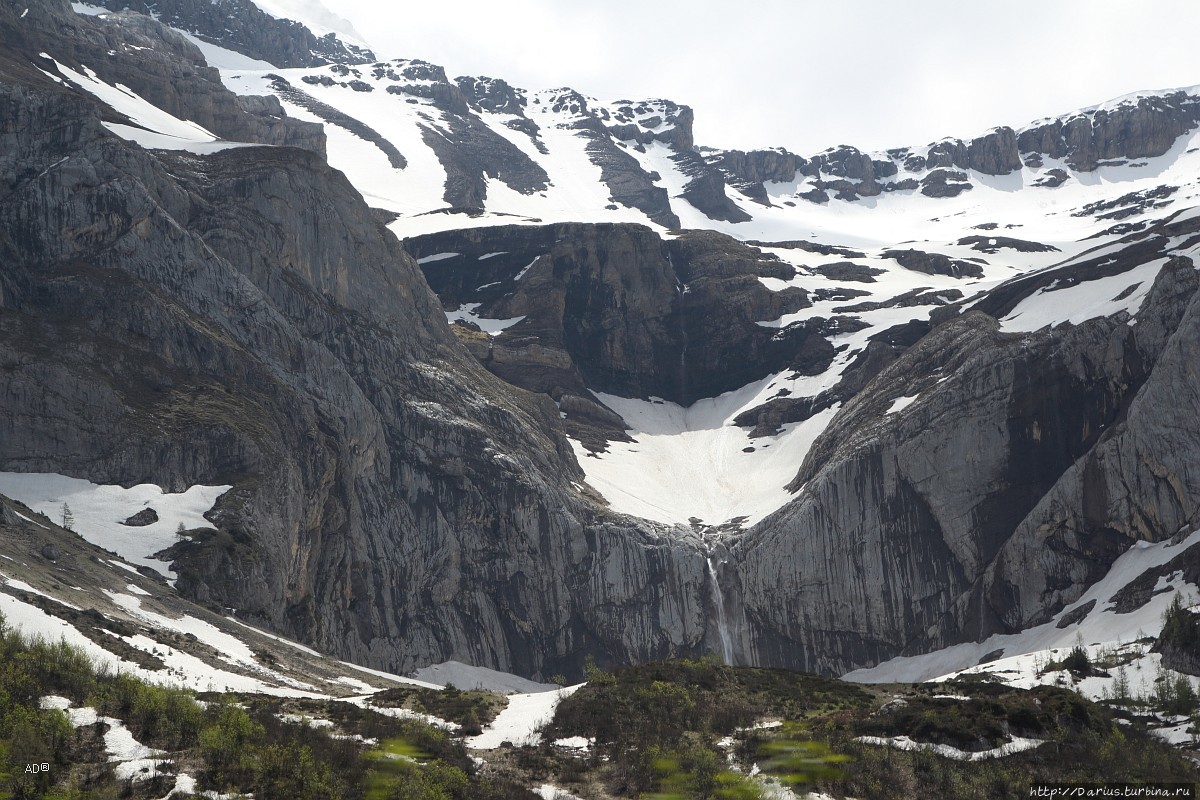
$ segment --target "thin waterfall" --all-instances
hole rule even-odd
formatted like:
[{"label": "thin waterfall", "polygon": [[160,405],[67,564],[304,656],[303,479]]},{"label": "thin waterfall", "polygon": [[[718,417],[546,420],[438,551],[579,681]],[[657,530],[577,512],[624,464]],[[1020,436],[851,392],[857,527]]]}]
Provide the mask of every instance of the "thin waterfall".
[{"label": "thin waterfall", "polygon": [[723,664],[733,665],[733,644],[725,611],[724,600],[718,578],[716,556],[710,555],[707,559],[708,572],[712,580],[712,588],[717,617],[717,628],[721,643]]}]

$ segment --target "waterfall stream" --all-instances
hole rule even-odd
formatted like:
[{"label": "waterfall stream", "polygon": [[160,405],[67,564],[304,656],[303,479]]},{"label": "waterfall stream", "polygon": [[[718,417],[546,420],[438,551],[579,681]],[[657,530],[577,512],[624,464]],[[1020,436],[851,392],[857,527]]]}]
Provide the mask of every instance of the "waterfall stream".
[{"label": "waterfall stream", "polygon": [[712,581],[714,598],[717,615],[717,627],[721,644],[723,664],[733,665],[733,645],[725,610],[723,594],[719,582],[717,570],[717,563],[715,557],[710,555],[707,560],[708,571]]}]

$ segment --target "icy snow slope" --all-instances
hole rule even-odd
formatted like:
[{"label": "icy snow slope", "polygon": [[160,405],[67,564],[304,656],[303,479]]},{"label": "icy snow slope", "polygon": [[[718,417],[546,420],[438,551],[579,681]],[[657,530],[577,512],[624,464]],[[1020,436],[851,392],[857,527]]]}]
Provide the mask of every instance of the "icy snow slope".
[{"label": "icy snow slope", "polygon": [[[158,486],[142,485],[128,489],[118,486],[98,486],[87,481],[54,474],[26,473],[0,473],[0,493],[8,496],[61,524],[67,512],[75,519],[69,527],[91,543],[115,553],[128,563],[165,573],[169,571],[165,562],[154,555],[176,544],[180,530],[212,527],[204,515],[212,509],[217,498],[232,487],[195,486],[182,493],[166,493]],[[137,521],[136,514],[153,512],[154,520]]]}]

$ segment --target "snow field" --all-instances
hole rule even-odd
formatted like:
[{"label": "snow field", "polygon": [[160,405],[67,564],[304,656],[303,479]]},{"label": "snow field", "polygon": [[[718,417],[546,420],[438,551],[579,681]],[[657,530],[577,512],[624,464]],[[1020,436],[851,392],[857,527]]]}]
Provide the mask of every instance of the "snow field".
[{"label": "snow field", "polygon": [[553,691],[510,695],[508,704],[481,734],[466,740],[467,747],[478,750],[498,749],[505,740],[517,745],[534,744],[540,741],[539,729],[552,719],[557,704],[581,688],[585,684],[580,684]]},{"label": "snow field", "polygon": [[[128,488],[98,485],[85,480],[49,473],[9,473],[0,473],[0,493],[19,501],[56,522],[62,522],[64,504],[68,505],[74,518],[72,529],[88,542],[116,553],[131,564],[148,567],[164,575],[172,575],[164,562],[153,558],[154,554],[175,544],[178,526],[188,529],[213,527],[204,516],[231,486],[194,486],[181,493],[166,493],[158,486],[144,484]],[[121,522],[147,508],[153,508],[160,518],[157,522],[143,526],[127,526]]]}]

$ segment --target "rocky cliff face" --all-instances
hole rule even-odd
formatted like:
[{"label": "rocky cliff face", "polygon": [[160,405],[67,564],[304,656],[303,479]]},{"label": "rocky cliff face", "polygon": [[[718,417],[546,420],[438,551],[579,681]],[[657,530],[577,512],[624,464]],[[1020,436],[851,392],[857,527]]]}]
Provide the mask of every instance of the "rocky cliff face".
[{"label": "rocky cliff face", "polygon": [[[1121,315],[1030,334],[1003,334],[992,317],[978,310],[947,319],[882,371],[848,402],[811,450],[792,485],[799,498],[732,544],[722,584],[735,619],[736,651],[749,663],[800,664],[809,669],[835,671],[1043,622],[1101,576],[1117,554],[1139,539],[1159,540],[1196,521],[1194,472],[1182,454],[1197,446],[1194,435],[1162,421],[1190,417],[1197,406],[1186,361],[1196,354],[1196,272],[1190,259],[1174,259],[1164,268],[1134,321]],[[1097,258],[1074,269],[1120,269],[1110,258]],[[1146,250],[1133,247],[1123,268],[1147,260]],[[890,411],[896,398],[916,396],[917,400],[900,412]],[[1195,237],[1195,221],[1179,224],[1174,234]],[[1152,243],[1160,253],[1168,241],[1165,227]],[[1064,277],[1061,272],[1038,276],[1038,283]]]},{"label": "rocky cliff face", "polygon": [[451,312],[466,303],[478,303],[480,316],[502,319],[523,318],[518,323],[472,348],[489,369],[516,385],[560,399],[563,393],[586,397],[589,389],[624,396],[656,396],[686,405],[699,398],[715,396],[787,367],[809,374],[821,373],[833,358],[833,349],[815,324],[781,332],[755,324],[810,305],[804,290],[769,291],[759,277],[793,277],[796,269],[776,258],[721,234],[693,230],[666,242],[648,228],[631,225],[567,225],[541,227],[519,226],[467,229],[411,238],[404,245],[417,259],[453,253],[424,264],[425,277]]},{"label": "rocky cliff face", "polygon": [[353,64],[373,62],[376,56],[369,50],[343,40],[333,33],[318,37],[304,25],[296,21],[276,18],[264,12],[250,0],[170,0],[166,2],[148,2],[144,0],[101,0],[95,4],[118,12],[127,10],[148,16],[156,16],[166,25],[189,32],[201,39],[282,68],[315,66],[330,63]]},{"label": "rocky cliff face", "polygon": [[[23,15],[12,7],[0,16],[0,40],[4,41],[12,60],[11,73],[36,84],[43,81],[35,70],[57,75],[55,64],[40,54],[48,53],[65,66],[91,72],[109,84],[122,84],[152,104],[183,120],[192,120],[223,139],[300,147],[324,154],[326,141],[321,126],[286,117],[275,97],[239,97],[224,86],[217,71],[207,66],[199,49],[180,34],[150,18],[134,14],[114,14],[101,17],[77,16],[66,2],[49,0],[30,5]],[[106,119],[129,122],[106,108]]]},{"label": "rocky cliff face", "polygon": [[418,270],[345,180],[316,154],[289,148],[238,148],[207,156],[142,150],[106,132],[94,103],[63,88],[23,87],[20,75],[6,73],[0,108],[3,143],[0,257],[0,359],[5,377],[0,394],[0,469],[56,471],[113,483],[155,482],[175,488],[199,482],[232,483],[208,540],[179,548],[180,590],[199,599],[243,609],[249,616],[340,655],[397,670],[453,658],[529,674],[575,673],[589,651],[603,661],[632,661],[700,650],[704,636],[704,560],[694,539],[630,519],[606,515],[570,485],[581,477],[550,404],[492,379],[456,341]]}]

